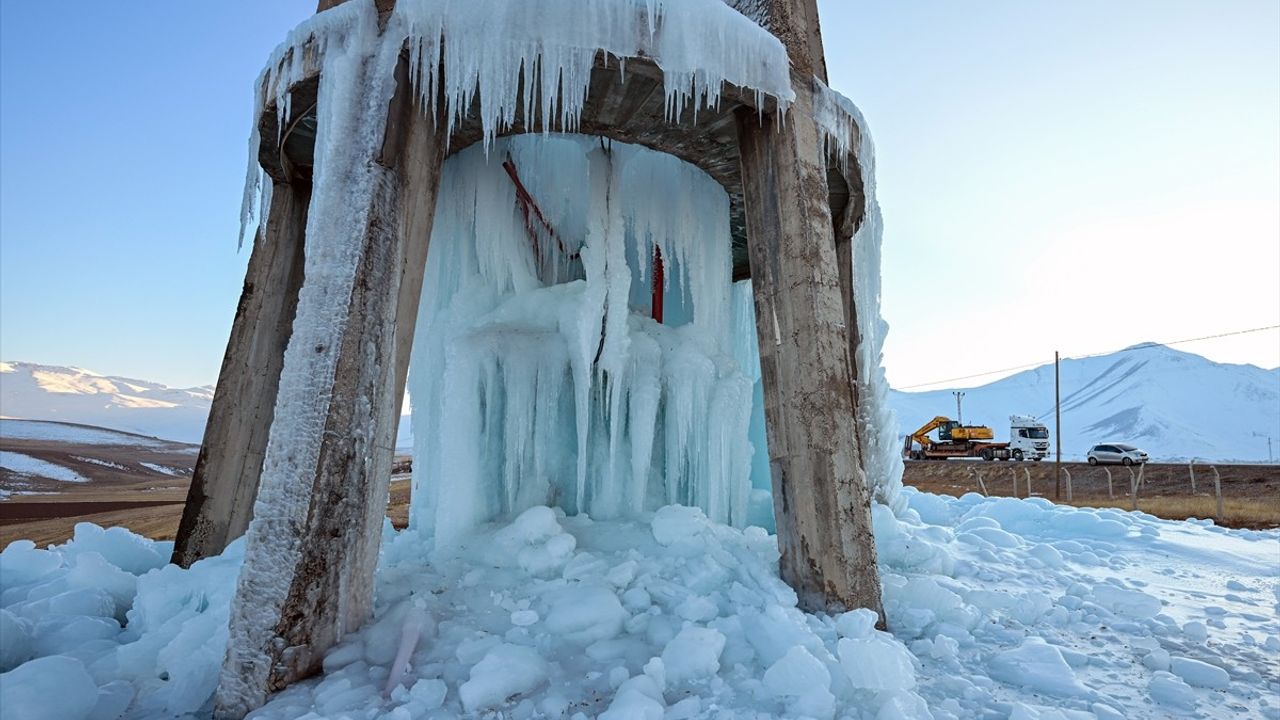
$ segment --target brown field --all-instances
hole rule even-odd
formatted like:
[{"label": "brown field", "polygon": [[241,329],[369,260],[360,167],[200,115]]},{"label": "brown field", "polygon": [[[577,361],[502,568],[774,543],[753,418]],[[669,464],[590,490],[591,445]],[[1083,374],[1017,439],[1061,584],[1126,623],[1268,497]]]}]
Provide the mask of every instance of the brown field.
[{"label": "brown field", "polygon": [[[90,482],[76,483],[19,475],[0,467],[0,487],[15,494],[0,503],[0,549],[17,539],[32,539],[39,547],[70,540],[77,522],[91,522],[104,527],[123,526],[139,534],[161,541],[175,538],[199,446],[140,438],[141,445],[80,444],[62,441],[24,439],[0,436],[0,450],[20,453],[74,470]],[[397,457],[392,469],[393,477],[388,514],[398,528],[407,524],[410,466],[408,457]]]},{"label": "brown field", "polygon": [[[182,479],[181,486],[161,492],[141,490],[133,486],[100,487],[94,490],[78,487],[57,496],[46,495],[14,498],[0,503],[0,549],[19,539],[31,539],[39,547],[64,542],[72,537],[76,522],[91,522],[104,527],[124,526],[136,533],[157,540],[174,539],[182,513],[188,479]],[[388,513],[397,529],[407,525],[410,484],[408,476],[393,476]]]},{"label": "brown field", "polygon": [[[977,476],[981,474],[988,495],[1013,497],[1016,475],[1017,497],[1027,497],[1026,473],[1030,474],[1032,495],[1082,507],[1111,507],[1133,510],[1129,469],[1121,466],[1095,467],[1082,463],[1063,463],[1062,467],[1072,476],[1071,500],[1067,500],[1066,477],[1064,472],[1061,487],[1055,488],[1052,462],[1030,463],[963,461],[907,461],[903,482],[925,491],[956,496],[969,492],[980,492]],[[1142,485],[1138,491],[1137,509],[1166,519],[1213,518],[1216,513],[1214,474],[1209,464],[1195,464],[1196,487],[1193,493],[1188,465],[1149,463],[1142,473]],[[1280,527],[1280,465],[1218,464],[1223,503],[1223,516],[1216,521],[1223,526],[1254,529]],[[1107,468],[1113,476],[1110,491],[1107,482]]]}]

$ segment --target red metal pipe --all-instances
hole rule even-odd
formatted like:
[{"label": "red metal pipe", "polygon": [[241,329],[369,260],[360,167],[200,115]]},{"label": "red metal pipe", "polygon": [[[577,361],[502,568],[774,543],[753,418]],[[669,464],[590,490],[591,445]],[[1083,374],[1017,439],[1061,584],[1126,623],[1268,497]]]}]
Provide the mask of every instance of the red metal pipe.
[{"label": "red metal pipe", "polygon": [[569,252],[560,237],[541,211],[536,202],[521,181],[513,161],[508,157],[503,163],[503,167],[514,185],[517,201],[523,217],[526,230],[529,235],[536,256],[541,260],[541,249],[538,237],[538,226],[555,241],[561,253],[565,255],[569,260],[577,260],[580,256],[580,252]]},{"label": "red metal pipe", "polygon": [[660,247],[655,245],[653,264],[652,317],[659,324],[663,323],[664,307],[663,308],[665,279],[664,274],[664,264]]}]

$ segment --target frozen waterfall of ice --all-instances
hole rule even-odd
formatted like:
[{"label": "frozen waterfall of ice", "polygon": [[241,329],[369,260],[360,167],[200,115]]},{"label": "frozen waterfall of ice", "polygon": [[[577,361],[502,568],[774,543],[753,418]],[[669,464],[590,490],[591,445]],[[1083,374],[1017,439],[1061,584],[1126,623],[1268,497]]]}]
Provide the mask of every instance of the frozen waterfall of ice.
[{"label": "frozen waterfall of ice", "polygon": [[[722,187],[700,170],[676,158],[639,147],[573,135],[522,135],[497,140],[489,153],[475,145],[445,163],[410,374],[415,444],[413,525],[447,541],[480,523],[545,503],[603,518],[631,515],[672,503],[700,506],[717,522],[742,525],[746,519],[753,452],[747,435],[753,406],[753,383],[734,338],[728,198]],[[660,248],[666,267],[666,325],[650,319],[654,248]],[[527,223],[504,162],[511,164],[546,220]]]}]

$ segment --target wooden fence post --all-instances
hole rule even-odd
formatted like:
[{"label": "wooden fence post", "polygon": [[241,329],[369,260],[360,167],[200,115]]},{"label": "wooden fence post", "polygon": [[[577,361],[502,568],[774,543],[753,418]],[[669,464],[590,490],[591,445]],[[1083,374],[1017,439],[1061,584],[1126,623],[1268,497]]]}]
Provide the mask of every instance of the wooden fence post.
[{"label": "wooden fence post", "polygon": [[969,475],[974,478],[979,491],[983,496],[987,496],[988,494],[986,486],[981,473],[977,471],[971,466],[968,469]]},{"label": "wooden fence post", "polygon": [[1220,476],[1216,466],[1212,465],[1210,467],[1214,475],[1214,485],[1216,500],[1216,521],[1221,522],[1224,514],[1220,480]]},{"label": "wooden fence post", "polygon": [[1028,469],[1024,467],[1024,472],[1026,483],[1027,497],[1029,498],[1033,496],[1032,487],[1032,483],[1031,474]]},{"label": "wooden fence post", "polygon": [[1066,478],[1066,499],[1068,503],[1071,503],[1073,499],[1072,478],[1068,469],[1064,467],[1062,471]]},{"label": "wooden fence post", "polygon": [[1193,495],[1196,493],[1196,481],[1194,469],[1194,462],[1196,458],[1192,457],[1188,464],[1189,473],[1190,477],[1191,491]]},{"label": "wooden fence post", "polygon": [[1138,488],[1138,483],[1137,478],[1131,466],[1125,466],[1130,475],[1130,482],[1131,490],[1130,494],[1131,498],[1131,510],[1137,510],[1138,508],[1137,498]]},{"label": "wooden fence post", "polygon": [[1109,468],[1103,467],[1104,472],[1105,471],[1107,479],[1108,495],[1110,500],[1114,500],[1113,484],[1113,480],[1111,472]]}]

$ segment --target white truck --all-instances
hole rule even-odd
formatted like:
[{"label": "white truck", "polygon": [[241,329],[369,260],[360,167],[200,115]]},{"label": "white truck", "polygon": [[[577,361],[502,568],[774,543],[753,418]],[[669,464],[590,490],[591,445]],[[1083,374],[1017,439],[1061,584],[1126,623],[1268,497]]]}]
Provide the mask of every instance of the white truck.
[{"label": "white truck", "polygon": [[1018,460],[1027,459],[1037,462],[1049,456],[1049,434],[1046,426],[1038,421],[1035,417],[1022,415],[1010,415],[1010,440],[1008,448],[1013,459]]}]

